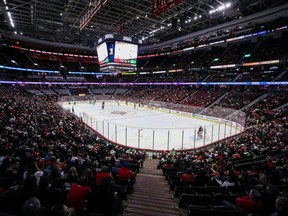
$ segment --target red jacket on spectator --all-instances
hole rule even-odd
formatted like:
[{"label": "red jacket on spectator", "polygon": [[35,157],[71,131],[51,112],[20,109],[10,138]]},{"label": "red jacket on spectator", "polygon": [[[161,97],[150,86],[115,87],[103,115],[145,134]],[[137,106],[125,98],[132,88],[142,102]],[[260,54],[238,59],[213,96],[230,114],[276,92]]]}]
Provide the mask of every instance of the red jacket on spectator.
[{"label": "red jacket on spectator", "polygon": [[75,184],[72,184],[69,192],[67,196],[67,206],[75,208],[76,210],[80,210],[83,209],[85,200],[88,200],[90,196],[91,192],[91,191],[90,187],[82,185],[77,184],[73,183]]},{"label": "red jacket on spectator", "polygon": [[135,176],[133,172],[126,167],[122,167],[118,169],[118,178],[120,181],[124,181],[133,180],[135,179]]},{"label": "red jacket on spectator", "polygon": [[236,200],[237,207],[244,210],[252,213],[254,212],[258,212],[262,210],[263,210],[263,205],[261,201],[259,201],[257,202],[251,199],[250,196],[246,196],[242,197],[238,197]]},{"label": "red jacket on spectator", "polygon": [[96,172],[95,179],[96,179],[95,184],[98,186],[100,186],[103,179],[107,178],[112,179],[112,177],[110,173],[104,172],[98,172],[97,174]]},{"label": "red jacket on spectator", "polygon": [[196,181],[195,178],[196,180],[196,175],[194,173],[188,174],[190,173],[183,173],[181,177],[181,180],[187,182],[195,182]]}]

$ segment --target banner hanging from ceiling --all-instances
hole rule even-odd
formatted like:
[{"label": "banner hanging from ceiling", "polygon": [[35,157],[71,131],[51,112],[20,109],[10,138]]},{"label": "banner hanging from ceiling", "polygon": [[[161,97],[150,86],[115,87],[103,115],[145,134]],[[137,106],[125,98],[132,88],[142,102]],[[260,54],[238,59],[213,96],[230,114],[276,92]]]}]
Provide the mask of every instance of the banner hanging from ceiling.
[{"label": "banner hanging from ceiling", "polygon": [[185,0],[154,0],[153,3],[153,10],[152,12],[153,16],[156,16],[161,14],[174,7],[179,4],[183,2]]}]

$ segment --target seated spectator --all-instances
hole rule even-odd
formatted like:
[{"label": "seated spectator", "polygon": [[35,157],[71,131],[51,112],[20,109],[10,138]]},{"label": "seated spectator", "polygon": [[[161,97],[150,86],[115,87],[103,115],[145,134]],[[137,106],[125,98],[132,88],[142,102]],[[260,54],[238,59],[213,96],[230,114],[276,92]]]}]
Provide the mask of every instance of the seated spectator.
[{"label": "seated spectator", "polygon": [[10,165],[13,159],[15,153],[13,152],[15,151],[9,150],[6,155],[1,157],[0,175],[3,175],[1,176],[5,175],[6,170]]},{"label": "seated spectator", "polygon": [[23,216],[39,216],[41,212],[41,206],[40,201],[35,197],[33,197],[29,199],[24,203],[23,208]]},{"label": "seated spectator", "polygon": [[116,192],[115,194],[111,187],[111,179],[107,178],[103,178],[101,182],[100,181],[100,186],[96,188],[92,191],[92,198],[88,203],[88,211],[94,213],[101,213],[108,216],[110,215],[114,215],[117,209],[117,200],[118,196]]},{"label": "seated spectator", "polygon": [[278,197],[276,200],[276,204],[275,202],[277,212],[274,213],[270,216],[287,216],[288,214],[288,198],[284,197]]},{"label": "seated spectator", "polygon": [[61,178],[61,174],[60,169],[56,166],[55,165],[51,167],[51,172],[49,174],[50,179],[51,187],[54,188],[64,189],[65,187],[64,188],[64,183]]},{"label": "seated spectator", "polygon": [[119,184],[128,186],[127,191],[127,192],[132,193],[133,193],[134,189],[133,186],[135,183],[136,179],[135,175],[132,171],[128,169],[128,162],[126,161],[124,161],[121,168],[118,169],[117,179],[117,183]]},{"label": "seated spectator", "polygon": [[78,174],[76,169],[73,165],[68,171],[66,177],[66,182],[71,183],[77,183],[78,181]]},{"label": "seated spectator", "polygon": [[83,171],[82,175],[86,176],[87,180],[87,186],[91,188],[94,186],[95,182],[94,178],[93,177],[94,174],[93,173],[91,169],[89,168],[85,168]]},{"label": "seated spectator", "polygon": [[77,211],[79,211],[83,209],[85,202],[89,200],[91,196],[91,191],[90,187],[87,186],[87,180],[88,182],[87,176],[83,175],[84,176],[81,176],[79,180],[79,184],[75,183],[72,184],[69,192],[67,196],[67,206],[70,207],[74,208]]},{"label": "seated spectator", "polygon": [[276,200],[279,195],[280,190],[279,189],[277,186],[270,184],[268,185],[267,185],[266,189],[262,194],[262,198],[264,206],[265,212],[266,213],[270,215],[271,214],[276,211]]},{"label": "seated spectator", "polygon": [[20,166],[19,161],[18,159],[13,159],[8,167],[5,172],[6,182],[6,186],[8,187],[16,184],[20,179],[20,174],[19,170]]},{"label": "seated spectator", "polygon": [[189,167],[181,176],[181,180],[187,182],[195,182],[196,176],[192,171],[191,167],[190,169]]},{"label": "seated spectator", "polygon": [[141,167],[142,169],[144,164],[145,158],[145,153],[140,153],[138,150],[135,155],[135,159],[137,162],[139,166],[139,169]]},{"label": "seated spectator", "polygon": [[13,190],[11,190],[4,196],[8,199],[10,199],[16,202],[22,203],[22,205],[28,199],[35,196],[37,189],[37,182],[36,177],[32,175],[32,176],[27,177],[24,182],[24,184],[23,186],[19,185],[16,189],[15,191]]},{"label": "seated spectator", "polygon": [[102,181],[102,180],[107,178],[111,180],[112,178],[111,173],[108,172],[108,167],[104,165],[101,167],[101,171],[96,173],[95,177],[96,181],[96,183],[95,181],[96,186],[100,186]]},{"label": "seated spectator", "polygon": [[33,197],[35,197],[36,193],[37,185],[36,177],[34,176],[30,176],[26,178],[26,179],[23,186],[19,185],[12,187],[6,191],[4,195],[1,196],[1,210],[5,209],[4,210],[12,213],[17,215],[22,213],[22,209],[25,202],[29,199]]},{"label": "seated spectator", "polygon": [[261,198],[261,193],[254,189],[253,188],[250,192],[249,196],[238,197],[236,200],[236,207],[243,210],[248,212],[251,213],[258,213],[262,211],[263,211],[263,204]]},{"label": "seated spectator", "polygon": [[65,205],[63,204],[59,204],[55,206],[54,206],[51,208],[52,212],[50,213],[53,213],[53,216],[76,216],[75,212],[73,208],[69,208]]},{"label": "seated spectator", "polygon": [[204,185],[202,186],[206,185],[209,185],[210,183],[210,178],[206,175],[206,171],[204,169],[200,169],[199,173],[196,177],[196,182],[200,185]]},{"label": "seated spectator", "polygon": [[25,171],[23,175],[23,180],[26,181],[24,180],[28,177],[26,176],[33,175],[35,176],[37,181],[37,186],[39,183],[40,179],[44,174],[44,172],[40,169],[39,168],[37,165],[38,164],[34,162],[30,162],[28,165],[26,173]]},{"label": "seated spectator", "polygon": [[261,199],[261,193],[254,189],[251,189],[249,196],[244,196],[236,198],[236,206],[233,204],[227,201],[223,201],[223,206],[233,209],[240,209],[248,213],[250,213],[253,215],[262,215],[262,214],[264,210],[263,205]]},{"label": "seated spectator", "polygon": [[217,164],[213,163],[215,164],[212,164],[212,166],[210,172],[214,177],[215,175],[215,177],[220,175],[219,172]]},{"label": "seated spectator", "polygon": [[65,189],[59,188],[61,189],[57,188],[49,187],[50,182],[49,181],[49,177],[47,176],[42,176],[39,182],[39,188],[37,192],[37,196],[39,199],[41,203],[41,204],[51,206],[56,205],[60,203],[64,203],[66,200],[67,196],[67,192]]},{"label": "seated spectator", "polygon": [[230,187],[239,185],[239,184],[238,180],[236,176],[232,174],[231,173],[229,177],[228,178],[228,179],[222,181],[217,179],[216,180],[219,184],[221,187]]},{"label": "seated spectator", "polygon": [[114,179],[118,178],[117,177],[118,171],[120,167],[121,169],[122,165],[118,162],[117,163],[116,162],[114,166],[112,166],[111,170],[111,174]]}]

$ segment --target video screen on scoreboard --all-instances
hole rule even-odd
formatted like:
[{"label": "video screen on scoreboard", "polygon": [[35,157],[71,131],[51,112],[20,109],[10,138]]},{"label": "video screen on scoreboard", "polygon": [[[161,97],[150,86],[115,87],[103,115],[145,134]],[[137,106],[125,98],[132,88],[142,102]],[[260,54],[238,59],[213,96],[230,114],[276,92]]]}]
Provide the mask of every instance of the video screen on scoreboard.
[{"label": "video screen on scoreboard", "polygon": [[98,46],[97,45],[97,50],[98,60],[100,65],[106,63],[104,62],[109,62],[108,55],[107,46],[105,41],[104,43],[103,43]]},{"label": "video screen on scoreboard", "polygon": [[135,64],[136,66],[138,54],[138,45],[119,41],[116,41],[115,43],[115,47],[114,62],[124,63]]},{"label": "video screen on scoreboard", "polygon": [[107,43],[108,56],[109,62],[114,62],[114,52],[115,42],[107,42]]}]

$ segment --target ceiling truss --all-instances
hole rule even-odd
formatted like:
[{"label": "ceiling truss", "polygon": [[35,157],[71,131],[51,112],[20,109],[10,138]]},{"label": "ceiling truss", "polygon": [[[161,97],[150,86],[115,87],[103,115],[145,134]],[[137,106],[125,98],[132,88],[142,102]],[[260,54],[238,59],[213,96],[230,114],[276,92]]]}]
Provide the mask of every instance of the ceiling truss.
[{"label": "ceiling truss", "polygon": [[[20,33],[26,36],[50,41],[75,44],[79,45],[90,46],[99,38],[105,34],[110,33],[117,33],[117,30],[120,25],[124,26],[126,35],[140,39],[145,38],[145,41],[152,43],[165,41],[213,26],[263,11],[269,8],[288,3],[284,0],[198,0],[184,0],[184,2],[155,17],[152,16],[152,8],[153,0],[109,0],[94,16],[84,30],[80,32],[79,27],[79,21],[81,17],[91,5],[89,0],[30,0],[26,1],[22,0],[6,0],[7,4],[5,6],[3,0],[0,0],[1,12],[0,16],[1,22],[1,32],[8,34]],[[214,13],[210,15],[209,11],[214,10],[223,4],[226,4],[231,2],[231,7],[224,11]],[[15,24],[14,28],[11,27],[7,14],[9,10]],[[177,19],[177,25],[171,25],[173,19]],[[8,6],[8,11],[4,8]]]}]

